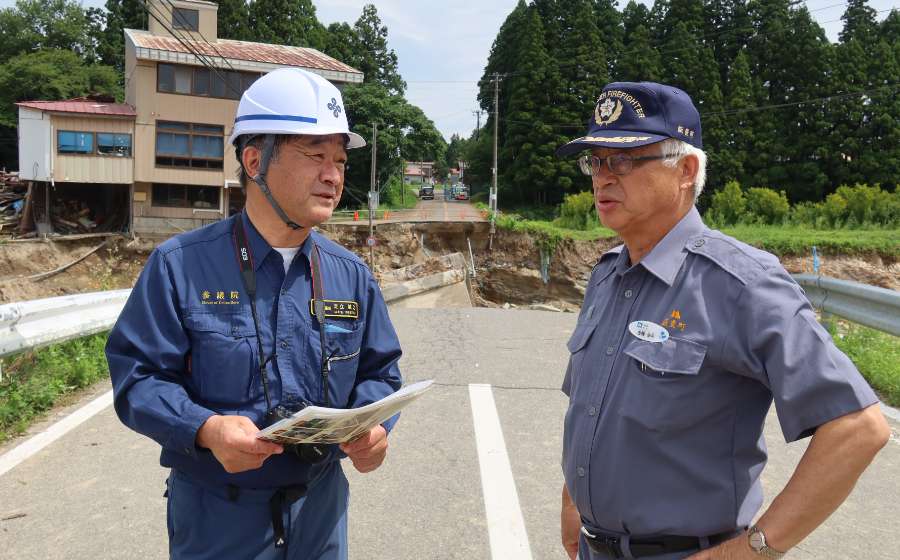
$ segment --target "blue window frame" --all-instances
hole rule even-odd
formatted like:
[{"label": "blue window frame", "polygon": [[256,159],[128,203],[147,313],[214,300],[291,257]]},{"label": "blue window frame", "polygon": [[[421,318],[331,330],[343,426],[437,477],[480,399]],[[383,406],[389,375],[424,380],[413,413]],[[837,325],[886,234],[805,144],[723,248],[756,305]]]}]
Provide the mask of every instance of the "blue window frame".
[{"label": "blue window frame", "polygon": [[186,167],[206,169],[222,169],[224,157],[224,126],[162,121],[157,121],[156,144],[156,165],[162,167]]},{"label": "blue window frame", "polygon": [[63,131],[61,130],[57,132],[57,145],[58,153],[63,154],[92,154],[94,151],[94,132],[72,131]]},{"label": "blue window frame", "polygon": [[97,133],[97,153],[104,155],[110,155],[122,157],[131,157],[132,153],[132,139],[131,134],[115,133]]}]

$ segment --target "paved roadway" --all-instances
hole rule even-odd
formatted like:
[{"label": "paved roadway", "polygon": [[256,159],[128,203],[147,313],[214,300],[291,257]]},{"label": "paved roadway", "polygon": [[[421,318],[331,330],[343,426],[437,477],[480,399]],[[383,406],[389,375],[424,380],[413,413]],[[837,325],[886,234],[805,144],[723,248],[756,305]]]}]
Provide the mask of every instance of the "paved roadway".
[{"label": "paved roadway", "polygon": [[[443,191],[436,189],[434,200],[419,200],[414,209],[389,211],[389,218],[373,221],[376,225],[385,223],[406,222],[470,222],[485,221],[486,219],[478,209],[469,201],[445,201],[443,197]],[[353,220],[353,213],[339,213],[328,223],[345,223]],[[358,223],[368,223],[366,219],[360,219]]]},{"label": "paved roadway", "polygon": [[[357,559],[447,559],[524,560],[523,554],[491,555],[489,528],[500,524],[486,521],[469,383],[491,384],[533,559],[564,559],[558,540],[558,502],[562,480],[558,464],[565,399],[558,390],[567,357],[565,343],[576,321],[573,313],[480,309],[391,309],[405,349],[401,365],[407,381],[436,377],[441,384],[409,408],[391,436],[391,449],[386,465],[371,475],[357,475],[346,465],[351,483],[351,557]],[[157,464],[157,445],[121,427],[109,407],[0,478],[0,557],[21,560],[141,559],[166,557],[165,502],[162,496],[165,473]],[[900,447],[894,422],[894,437],[841,509],[789,556],[795,559],[850,559],[895,560],[900,557],[898,530]],[[784,484],[805,447],[805,442],[784,446],[774,417],[770,417],[766,431],[773,457],[764,477],[769,497]],[[99,384],[95,391],[105,392],[109,385]],[[488,489],[500,486],[495,480]]]}]

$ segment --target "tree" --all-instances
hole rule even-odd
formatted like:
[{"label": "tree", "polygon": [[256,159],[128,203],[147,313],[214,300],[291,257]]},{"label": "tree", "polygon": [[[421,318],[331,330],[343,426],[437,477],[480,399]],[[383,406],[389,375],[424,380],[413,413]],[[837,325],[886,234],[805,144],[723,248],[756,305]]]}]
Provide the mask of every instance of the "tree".
[{"label": "tree", "polygon": [[531,6],[525,12],[523,22],[511,41],[512,62],[519,71],[508,79],[509,103],[506,115],[507,131],[501,147],[498,165],[502,180],[499,187],[508,200],[541,204],[560,201],[564,192],[571,188],[572,182],[563,168],[571,167],[571,163],[557,159],[553,151],[567,139],[556,126],[561,120],[561,110],[555,103],[555,90],[560,81],[559,75],[546,50],[542,24],[538,11]]},{"label": "tree", "polygon": [[[361,58],[364,54],[361,48],[358,44],[358,37],[355,31],[347,22],[335,23],[330,24],[327,29],[326,36],[326,43],[323,52],[328,55],[348,65],[357,69],[361,69]],[[365,78],[370,78],[370,76],[365,76]]]},{"label": "tree", "polygon": [[651,42],[651,33],[646,24],[650,17],[648,9],[643,5],[630,0],[623,13],[624,36],[623,43],[623,53],[616,65],[616,72],[611,76],[614,81],[653,81],[658,82],[662,80],[662,65],[660,53]]},{"label": "tree", "polygon": [[217,18],[217,30],[218,38],[253,41],[255,39],[251,33],[250,26],[250,10],[246,0],[217,0],[218,5]]},{"label": "tree", "polygon": [[115,70],[108,66],[85,64],[76,53],[67,50],[45,49],[36,52],[17,55],[0,66],[0,148],[0,165],[16,168],[18,163],[15,129],[18,123],[18,107],[13,103],[25,100],[55,100],[68,99],[92,93],[110,94],[121,100],[122,93]]},{"label": "tree", "polygon": [[841,18],[845,25],[839,35],[839,39],[841,43],[846,43],[854,39],[866,42],[877,40],[879,26],[876,20],[876,11],[867,4],[867,0],[848,0],[847,7]]},{"label": "tree", "polygon": [[[377,182],[383,186],[392,177],[402,173],[402,161],[439,161],[445,157],[446,143],[433,124],[418,107],[409,104],[402,96],[390,94],[380,83],[364,83],[345,86],[343,93],[350,129],[372,142],[372,123],[378,123],[377,154]],[[371,149],[367,147],[349,152],[345,189],[348,193],[345,204],[364,204],[370,181]]]},{"label": "tree", "polygon": [[594,23],[598,31],[600,39],[603,45],[603,51],[607,64],[606,70],[608,75],[615,75],[622,60],[622,53],[625,48],[624,43],[625,31],[623,23],[623,16],[616,8],[617,0],[594,0]]},{"label": "tree", "polygon": [[326,47],[325,30],[316,17],[316,10],[311,0],[255,0],[249,5],[250,27],[250,36],[256,41],[264,43],[288,45],[311,48],[321,50]]},{"label": "tree", "polygon": [[113,66],[120,74],[124,74],[124,59],[125,55],[124,36],[124,29],[147,29],[147,13],[140,0],[107,0],[105,5],[106,9],[106,23],[98,49],[99,57],[103,64]]},{"label": "tree", "polygon": [[387,41],[388,29],[382,23],[374,5],[368,3],[354,26],[357,37],[356,47],[361,56],[358,68],[364,72],[366,80],[377,82],[387,89],[390,94],[403,95],[406,85],[398,72],[398,58],[394,51],[388,47]]},{"label": "tree", "polygon": [[90,21],[84,9],[74,0],[18,0],[15,7],[0,11],[0,36],[4,37],[0,45],[0,60],[5,61],[18,54],[45,49],[61,49],[68,50],[82,57],[94,57],[95,47],[90,29]]}]

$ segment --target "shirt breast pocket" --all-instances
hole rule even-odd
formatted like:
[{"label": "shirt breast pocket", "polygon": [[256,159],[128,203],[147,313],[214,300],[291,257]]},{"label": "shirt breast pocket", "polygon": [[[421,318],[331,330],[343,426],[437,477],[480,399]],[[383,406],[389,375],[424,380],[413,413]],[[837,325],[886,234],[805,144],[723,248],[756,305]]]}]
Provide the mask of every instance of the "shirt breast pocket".
[{"label": "shirt breast pocket", "polygon": [[705,380],[700,372],[708,349],[705,345],[684,338],[672,337],[662,343],[650,342],[633,338],[625,348],[626,363],[621,381],[624,385],[621,410],[622,415],[654,431],[677,431],[693,425],[702,419],[707,409],[703,404]]},{"label": "shirt breast pocket", "polygon": [[569,372],[571,385],[569,391],[569,396],[575,396],[581,394],[576,390],[583,376],[582,372],[585,364],[586,347],[598,324],[597,322],[584,321],[577,325],[575,330],[567,343],[567,348],[570,353]]},{"label": "shirt breast pocket", "polygon": [[191,378],[198,392],[196,396],[199,401],[217,409],[238,407],[254,400],[261,392],[256,355],[256,334],[250,313],[190,313],[184,320],[191,338]]},{"label": "shirt breast pocket", "polygon": [[[328,360],[330,401],[330,406],[343,407],[349,400],[351,391],[355,384],[360,357],[363,332],[363,321],[359,320],[354,321],[327,319],[325,324],[326,342],[326,355]],[[311,343],[316,350],[315,354],[320,357],[321,351],[318,326],[311,333]]]}]

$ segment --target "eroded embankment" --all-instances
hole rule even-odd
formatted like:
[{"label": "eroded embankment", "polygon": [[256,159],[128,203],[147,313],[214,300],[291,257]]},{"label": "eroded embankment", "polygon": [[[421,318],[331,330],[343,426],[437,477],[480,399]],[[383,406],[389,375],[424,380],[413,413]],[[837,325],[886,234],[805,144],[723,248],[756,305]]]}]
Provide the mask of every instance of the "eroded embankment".
[{"label": "eroded embankment", "polygon": [[[392,271],[407,267],[417,277],[445,270],[436,257],[456,252],[463,253],[469,266],[474,258],[476,276],[468,282],[472,302],[482,306],[520,306],[543,305],[574,312],[580,305],[592,267],[603,252],[619,243],[617,239],[590,241],[561,240],[552,250],[543,249],[544,267],[542,271],[542,249],[548,242],[529,234],[498,230],[491,241],[487,223],[444,223],[386,224],[377,227],[374,251],[376,275],[385,282],[398,281]],[[0,244],[0,303],[84,292],[132,287],[155,242],[112,236],[103,247],[83,260],[59,273],[40,280],[27,278],[60,268],[80,258],[102,243],[103,239],[69,240]],[[820,256],[822,275],[900,290],[900,263],[873,255],[826,255]],[[369,260],[368,227],[360,225],[330,225],[323,228],[325,234]],[[810,256],[788,255],[780,258],[790,273],[812,272]]]}]

